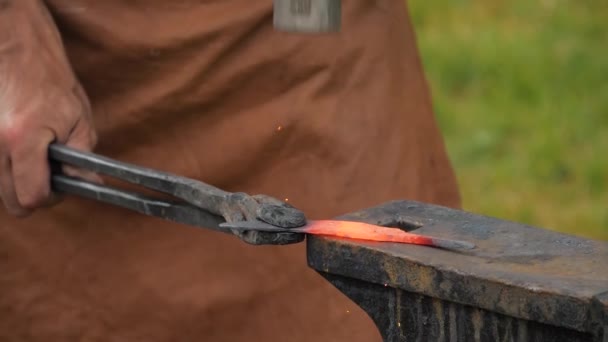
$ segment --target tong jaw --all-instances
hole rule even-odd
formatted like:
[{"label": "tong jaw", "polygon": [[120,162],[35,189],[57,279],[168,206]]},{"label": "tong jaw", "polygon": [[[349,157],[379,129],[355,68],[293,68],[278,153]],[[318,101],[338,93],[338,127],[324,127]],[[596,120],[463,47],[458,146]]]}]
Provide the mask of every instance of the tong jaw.
[{"label": "tong jaw", "polygon": [[[238,192],[229,194],[224,202],[220,207],[220,213],[228,223],[236,223],[244,221],[253,221],[258,220],[282,228],[295,228],[304,226],[307,222],[305,216],[302,212],[286,203],[272,197],[264,195],[256,195],[252,196]],[[302,242],[305,238],[305,234],[300,233],[278,232],[267,232],[252,230],[248,230],[231,229],[232,233],[248,244],[255,245],[284,245]]]}]

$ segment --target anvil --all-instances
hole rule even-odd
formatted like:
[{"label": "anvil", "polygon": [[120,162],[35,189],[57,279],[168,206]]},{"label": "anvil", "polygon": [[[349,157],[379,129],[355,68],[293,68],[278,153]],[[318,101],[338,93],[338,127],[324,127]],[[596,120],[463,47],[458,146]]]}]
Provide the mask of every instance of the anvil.
[{"label": "anvil", "polygon": [[458,238],[473,242],[478,248],[456,252],[417,246],[342,240],[313,236],[307,239],[308,264],[366,311],[373,320],[386,342],[407,341],[581,341],[608,342],[608,243],[558,233],[553,231],[434,205],[410,201],[395,201],[337,218],[391,226],[399,223],[404,230],[446,238]]}]

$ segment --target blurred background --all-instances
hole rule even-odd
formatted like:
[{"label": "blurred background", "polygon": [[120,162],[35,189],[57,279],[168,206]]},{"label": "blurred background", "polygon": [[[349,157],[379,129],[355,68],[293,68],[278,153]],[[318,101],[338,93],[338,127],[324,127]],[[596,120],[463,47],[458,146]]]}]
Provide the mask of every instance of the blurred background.
[{"label": "blurred background", "polygon": [[478,0],[422,1],[408,1],[426,72],[433,93],[435,110],[445,137],[450,156],[456,169],[466,210],[591,238],[608,240],[608,0]]}]

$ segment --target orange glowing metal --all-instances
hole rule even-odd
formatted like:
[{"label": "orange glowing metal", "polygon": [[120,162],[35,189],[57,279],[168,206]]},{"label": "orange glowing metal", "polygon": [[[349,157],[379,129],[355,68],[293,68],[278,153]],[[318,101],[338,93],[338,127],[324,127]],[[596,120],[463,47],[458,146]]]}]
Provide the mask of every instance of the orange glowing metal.
[{"label": "orange glowing metal", "polygon": [[323,220],[324,221],[310,221],[305,227],[296,229],[308,234],[329,236],[369,241],[384,242],[389,242],[411,244],[448,248],[464,248],[469,249],[475,247],[471,244],[466,242],[453,240],[443,239],[416,234],[406,232],[397,228],[391,228],[359,222]]},{"label": "orange glowing metal", "polygon": [[314,221],[307,225],[305,230],[307,234],[331,236],[361,240],[384,242],[410,243],[417,244],[430,244],[432,239],[419,235],[408,233],[399,229],[385,227],[358,222],[344,221]]},{"label": "orange glowing metal", "polygon": [[406,232],[397,228],[392,228],[359,222],[348,221],[320,220],[318,221],[309,221],[304,227],[290,228],[280,228],[258,221],[250,221],[220,224],[221,227],[243,230],[253,230],[280,233],[289,232],[352,239],[370,241],[423,245],[451,249],[471,249],[476,247],[468,242],[427,236]]}]

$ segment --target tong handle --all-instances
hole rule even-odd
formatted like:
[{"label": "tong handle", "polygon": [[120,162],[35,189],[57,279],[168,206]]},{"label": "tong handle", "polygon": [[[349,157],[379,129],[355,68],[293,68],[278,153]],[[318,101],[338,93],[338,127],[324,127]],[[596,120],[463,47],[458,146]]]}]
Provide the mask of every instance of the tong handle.
[{"label": "tong handle", "polygon": [[49,146],[49,158],[54,161],[64,163],[111,177],[166,194],[173,196],[199,208],[216,215],[221,215],[221,206],[231,194],[199,181],[119,161],[92,153],[79,151],[60,144],[54,143]]},{"label": "tong handle", "polygon": [[[180,202],[166,201],[127,191],[66,176],[58,172],[51,174],[51,185],[54,190],[72,194],[125,208],[149,216],[153,216],[185,225],[216,230],[220,232],[237,235],[241,240],[254,245],[279,245],[297,243],[303,240],[303,234],[265,234],[261,232],[248,233],[219,226],[226,220],[226,216],[243,209],[238,202],[242,194],[233,194],[195,180],[129,164],[91,153],[78,151],[59,144],[50,144],[48,153],[50,161],[67,164],[108,176],[176,197]],[[286,222],[300,220],[299,216],[281,207],[279,215],[287,216]],[[59,165],[50,165],[54,168]]]},{"label": "tong handle", "polygon": [[220,227],[220,224],[225,220],[221,217],[201,210],[191,205],[184,203],[175,203],[157,199],[140,194],[90,182],[67,176],[54,173],[51,177],[52,188],[59,192],[71,194],[124,208],[149,216],[157,217],[174,222],[201,228],[206,228],[228,233],[227,229]]}]

